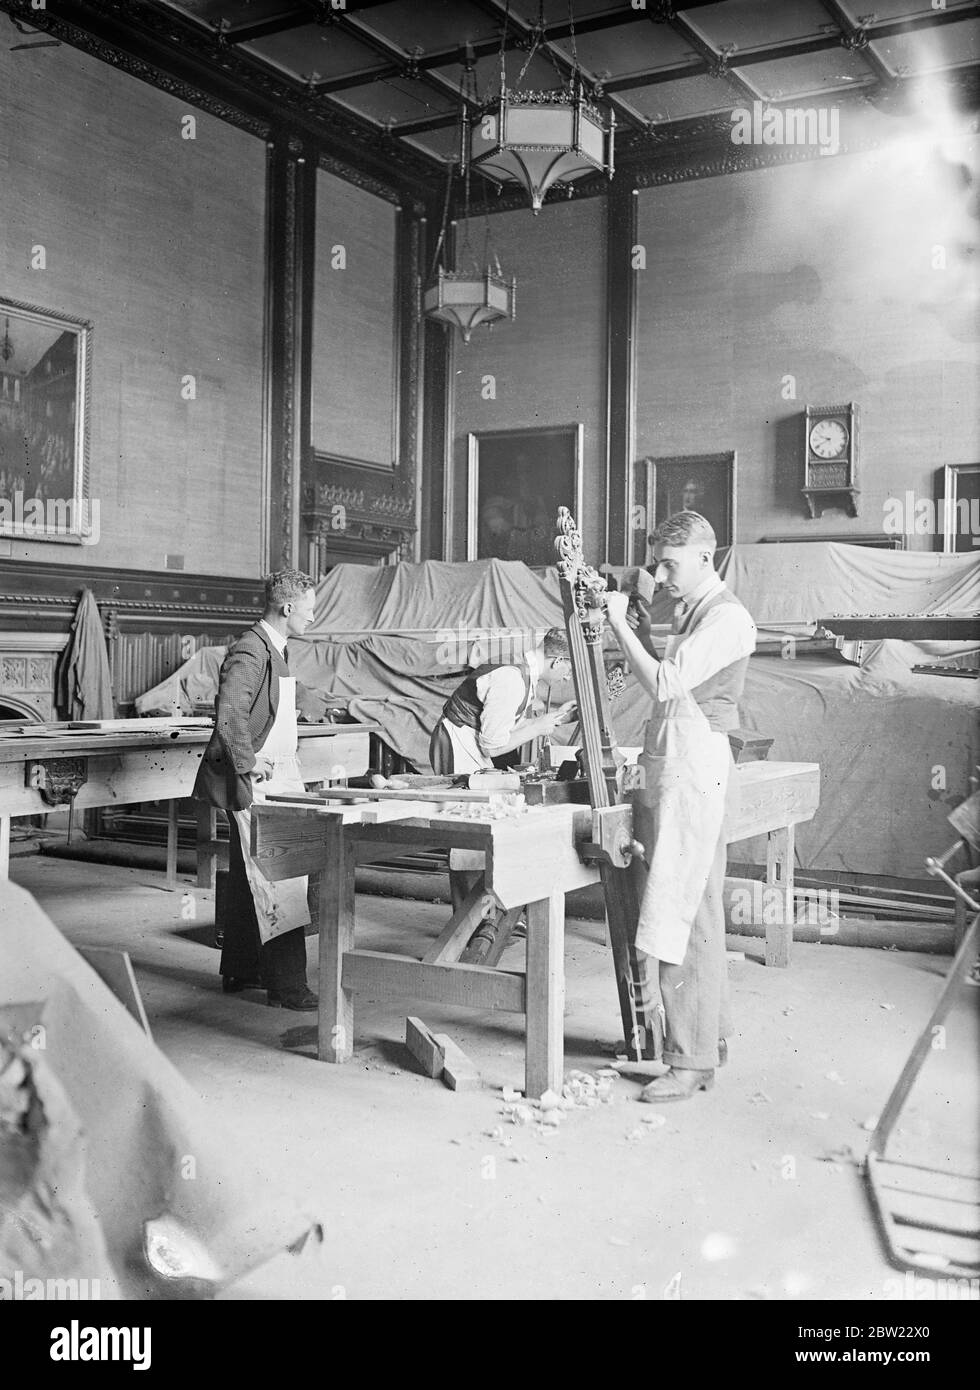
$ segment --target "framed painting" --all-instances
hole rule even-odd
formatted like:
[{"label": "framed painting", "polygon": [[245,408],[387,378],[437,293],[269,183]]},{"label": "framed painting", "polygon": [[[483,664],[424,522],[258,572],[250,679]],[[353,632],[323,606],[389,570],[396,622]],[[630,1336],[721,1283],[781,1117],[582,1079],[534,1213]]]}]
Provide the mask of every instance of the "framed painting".
[{"label": "framed painting", "polygon": [[706,518],[715,532],[719,550],[735,542],[736,496],[736,452],[732,452],[644,459],[637,473],[637,504],[634,516],[641,524],[633,530],[634,563],[644,565],[650,562],[651,549],[650,536],[657,525],[674,513],[684,510],[697,511]]},{"label": "framed painting", "polygon": [[84,321],[0,297],[0,536],[80,544],[92,543],[93,534],[88,471],[88,421],[92,325]]},{"label": "framed painting", "polygon": [[584,427],[581,423],[563,426],[470,433],[468,439],[467,559],[519,560],[531,567],[539,568],[555,564],[554,543],[558,506],[565,505],[578,517],[582,512],[582,464]]},{"label": "framed painting", "polygon": [[980,462],[970,464],[944,465],[942,481],[942,499],[939,518],[943,531],[943,550],[947,553],[977,553],[980,546]]}]

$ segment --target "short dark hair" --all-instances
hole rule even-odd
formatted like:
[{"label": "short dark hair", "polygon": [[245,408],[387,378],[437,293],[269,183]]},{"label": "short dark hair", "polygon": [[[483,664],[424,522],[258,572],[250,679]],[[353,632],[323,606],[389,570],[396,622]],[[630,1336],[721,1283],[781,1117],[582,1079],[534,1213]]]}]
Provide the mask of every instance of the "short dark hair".
[{"label": "short dark hair", "polygon": [[542,641],[542,650],[546,659],[569,655],[569,646],[566,632],[560,628],[552,628],[546,632]]},{"label": "short dark hair", "polygon": [[714,551],[717,545],[715,533],[710,524],[704,516],[694,510],[683,510],[670,516],[658,525],[649,539],[651,544],[659,543],[675,546],[695,545],[701,548]]},{"label": "short dark hair", "polygon": [[265,600],[267,608],[279,607],[301,596],[310,589],[315,589],[315,581],[307,574],[298,570],[287,569],[270,573],[264,579]]}]

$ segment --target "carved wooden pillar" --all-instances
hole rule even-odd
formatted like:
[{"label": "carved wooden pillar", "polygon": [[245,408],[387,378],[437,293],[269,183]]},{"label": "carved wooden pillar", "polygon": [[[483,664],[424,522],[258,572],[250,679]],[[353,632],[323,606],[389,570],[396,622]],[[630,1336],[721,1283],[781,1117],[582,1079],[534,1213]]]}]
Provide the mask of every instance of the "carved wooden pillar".
[{"label": "carved wooden pillar", "polygon": [[264,551],[270,569],[300,565],[300,503],[303,481],[303,460],[309,456],[313,278],[315,239],[315,157],[296,136],[283,135],[268,144],[266,321],[265,340],[264,484],[268,506]]},{"label": "carved wooden pillar", "polygon": [[616,174],[606,195],[607,335],[606,378],[606,563],[630,564],[629,545],[635,447],[636,331],[637,313],[636,274],[633,265],[633,252],[638,236],[638,198],[630,175]]}]

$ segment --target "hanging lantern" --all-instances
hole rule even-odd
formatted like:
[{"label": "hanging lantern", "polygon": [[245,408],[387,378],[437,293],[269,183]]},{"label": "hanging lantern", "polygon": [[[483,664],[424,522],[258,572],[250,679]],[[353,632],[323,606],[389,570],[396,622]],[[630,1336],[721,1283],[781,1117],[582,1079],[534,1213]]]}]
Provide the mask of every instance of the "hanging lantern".
[{"label": "hanging lantern", "polygon": [[447,271],[440,266],[424,292],[423,309],[427,317],[459,328],[465,345],[469,343],[474,329],[482,324],[490,327],[502,318],[515,318],[516,278],[506,280],[499,272],[488,267],[482,274],[475,267],[469,271]]},{"label": "hanging lantern", "polygon": [[615,114],[610,110],[607,123],[598,107],[587,98],[578,76],[570,88],[543,92],[502,90],[493,108],[487,108],[483,115],[470,123],[468,148],[464,153],[473,168],[499,182],[521,182],[529,194],[534,215],[539,212],[549,188],[556,182],[569,183],[600,172],[613,177]]}]

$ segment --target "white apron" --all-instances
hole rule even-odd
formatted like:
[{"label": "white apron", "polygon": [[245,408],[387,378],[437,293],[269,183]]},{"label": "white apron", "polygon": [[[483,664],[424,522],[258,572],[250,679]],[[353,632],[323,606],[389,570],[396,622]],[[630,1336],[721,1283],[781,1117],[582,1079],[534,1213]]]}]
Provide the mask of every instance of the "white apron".
[{"label": "white apron", "polygon": [[[251,810],[233,811],[240,837],[246,874],[253,899],[262,944],[286,932],[310,924],[310,915],[307,902],[307,877],[270,882],[251,856]],[[297,756],[298,740],[296,722],[296,681],[294,677],[280,677],[278,705],[274,721],[259,755],[272,761],[272,776],[268,781],[252,784],[253,801],[260,805],[269,793],[305,792]]]},{"label": "white apron", "polygon": [[[466,726],[457,725],[443,718],[442,725],[450,739],[453,750],[453,775],[495,769],[492,759],[483,753],[477,741],[477,730]],[[450,849],[449,868],[453,871],[484,871],[486,866],[485,852],[462,849]],[[518,720],[524,718],[535,697],[536,683],[533,678],[528,693],[517,715]]]},{"label": "white apron", "polygon": [[[633,795],[636,838],[646,846],[649,869],[641,905],[635,945],[638,950],[672,964],[683,963],[695,915],[703,897],[724,819],[727,783],[732,763],[728,738],[724,733],[713,731],[693,697],[689,694],[667,702],[660,725],[651,719],[639,765],[643,772],[641,786]],[[671,658],[686,637],[674,634],[668,637],[664,657]]]}]

